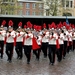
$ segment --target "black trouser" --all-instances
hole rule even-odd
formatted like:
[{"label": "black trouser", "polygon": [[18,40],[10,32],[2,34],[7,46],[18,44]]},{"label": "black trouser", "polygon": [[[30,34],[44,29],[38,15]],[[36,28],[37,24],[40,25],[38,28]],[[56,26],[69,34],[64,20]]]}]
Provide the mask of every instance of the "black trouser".
[{"label": "black trouser", "polygon": [[6,43],[6,53],[8,57],[8,60],[11,61],[12,60],[13,50],[13,43]]},{"label": "black trouser", "polygon": [[67,53],[69,53],[70,49],[72,52],[72,41],[69,41],[69,46],[67,46]]},{"label": "black trouser", "polygon": [[64,46],[63,53],[63,57],[67,56],[66,55],[67,47],[67,42],[69,41],[64,41]]},{"label": "black trouser", "polygon": [[17,54],[17,58],[22,59],[23,55],[22,46],[23,48],[22,43],[23,42],[17,42],[16,44],[16,48],[15,49]]},{"label": "black trouser", "polygon": [[57,49],[57,55],[58,61],[61,61],[62,60],[62,56],[63,48],[63,44],[61,44],[59,49]]},{"label": "black trouser", "polygon": [[73,40],[73,52],[75,48],[75,40]]},{"label": "black trouser", "polygon": [[24,52],[27,58],[27,62],[30,62],[31,54],[31,52],[32,46],[28,45],[30,46],[27,45],[24,45]]},{"label": "black trouser", "polygon": [[41,45],[40,48],[35,50],[33,50],[34,55],[35,53],[36,59],[38,59],[39,61],[41,49]]},{"label": "black trouser", "polygon": [[42,50],[45,58],[46,56],[47,58],[47,53],[48,43],[43,43],[42,41]]},{"label": "black trouser", "polygon": [[49,45],[48,55],[50,62],[50,63],[54,63],[55,61],[55,55],[56,49],[56,45]]},{"label": "black trouser", "polygon": [[3,57],[3,53],[4,45],[4,41],[0,41],[0,47],[1,59]]}]

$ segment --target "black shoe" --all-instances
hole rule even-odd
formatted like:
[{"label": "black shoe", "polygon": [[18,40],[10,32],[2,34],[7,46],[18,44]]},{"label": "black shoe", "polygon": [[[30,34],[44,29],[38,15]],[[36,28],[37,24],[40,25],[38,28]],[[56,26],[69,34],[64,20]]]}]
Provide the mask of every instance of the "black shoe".
[{"label": "black shoe", "polygon": [[39,58],[35,59],[38,61],[39,61]]},{"label": "black shoe", "polygon": [[28,58],[27,60],[27,64],[30,64],[30,60]]},{"label": "black shoe", "polygon": [[9,60],[10,63],[13,61]]},{"label": "black shoe", "polygon": [[61,62],[61,60],[58,60],[58,62]]},{"label": "black shoe", "polygon": [[71,51],[74,52],[74,50]]},{"label": "black shoe", "polygon": [[39,57],[36,57],[36,60],[39,61]]},{"label": "black shoe", "polygon": [[50,66],[50,64],[53,65],[55,64],[50,62],[49,64]]},{"label": "black shoe", "polygon": [[17,56],[17,59],[19,59],[19,56]]},{"label": "black shoe", "polygon": [[44,55],[44,58],[46,58],[48,57]]},{"label": "black shoe", "polygon": [[30,64],[30,62],[27,62],[27,64]]},{"label": "black shoe", "polygon": [[22,57],[19,57],[19,60],[22,60]]},{"label": "black shoe", "polygon": [[65,59],[65,56],[62,58]]},{"label": "black shoe", "polygon": [[9,58],[6,60],[9,61]]},{"label": "black shoe", "polygon": [[1,55],[0,57],[2,60],[3,56],[3,55]]},{"label": "black shoe", "polygon": [[54,65],[54,63],[51,63],[51,65]]},{"label": "black shoe", "polygon": [[69,51],[66,52],[69,54]]}]

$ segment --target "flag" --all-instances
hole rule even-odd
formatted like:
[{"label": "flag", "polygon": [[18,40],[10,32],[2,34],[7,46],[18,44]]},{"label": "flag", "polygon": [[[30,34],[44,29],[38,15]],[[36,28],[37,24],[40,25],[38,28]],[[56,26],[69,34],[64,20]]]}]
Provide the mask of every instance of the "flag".
[{"label": "flag", "polygon": [[41,47],[37,44],[36,39],[33,35],[32,43],[33,42],[32,46],[32,50],[36,50],[40,48]]},{"label": "flag", "polygon": [[66,24],[69,25],[69,22],[67,16],[66,17]]}]

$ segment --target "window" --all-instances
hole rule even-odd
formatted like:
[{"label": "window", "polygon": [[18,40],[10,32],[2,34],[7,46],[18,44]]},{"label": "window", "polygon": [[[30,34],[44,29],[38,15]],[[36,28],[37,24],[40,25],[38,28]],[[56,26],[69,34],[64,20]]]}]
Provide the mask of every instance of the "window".
[{"label": "window", "polygon": [[69,1],[66,1],[66,7],[69,7]]},{"label": "window", "polygon": [[19,3],[19,6],[23,6],[23,4],[21,3]]},{"label": "window", "polygon": [[40,16],[44,14],[43,13],[41,10],[39,13]]},{"label": "window", "polygon": [[50,9],[46,10],[46,16],[49,16],[49,10]]},{"label": "window", "polygon": [[30,15],[30,11],[28,9],[26,12],[26,15]]},{"label": "window", "polygon": [[62,4],[64,8],[65,6],[65,2],[66,1],[62,0]]},{"label": "window", "polygon": [[8,13],[9,12],[5,11],[5,15],[8,15]]},{"label": "window", "polygon": [[43,4],[39,4],[39,8],[42,9],[43,9]]},{"label": "window", "polygon": [[36,8],[36,4],[34,2],[32,5],[33,10],[34,9]]},{"label": "window", "polygon": [[72,9],[73,5],[73,1],[72,0],[70,1],[66,1],[66,7],[71,7]]},{"label": "window", "polygon": [[1,0],[4,2],[14,2],[14,0]]},{"label": "window", "polygon": [[14,0],[11,0],[11,2],[14,2]]},{"label": "window", "polygon": [[18,13],[18,15],[22,15],[22,10],[19,10]]},{"label": "window", "polygon": [[70,1],[70,7],[73,7],[73,3],[74,2]]},{"label": "window", "polygon": [[9,0],[3,0],[3,2],[7,2]]},{"label": "window", "polygon": [[27,9],[30,8],[30,3],[26,3],[26,7]]},{"label": "window", "polygon": [[36,12],[34,11],[33,10],[32,15],[36,15]]}]

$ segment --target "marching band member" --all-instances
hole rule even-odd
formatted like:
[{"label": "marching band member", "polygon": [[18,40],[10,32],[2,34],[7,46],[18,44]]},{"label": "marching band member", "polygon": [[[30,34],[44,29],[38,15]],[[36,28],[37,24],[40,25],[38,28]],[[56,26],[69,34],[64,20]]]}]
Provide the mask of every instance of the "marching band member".
[{"label": "marching band member", "polygon": [[[25,34],[27,27],[28,26],[24,25],[24,29],[23,30],[24,34]],[[23,40],[22,45],[23,43],[23,48],[24,50],[24,45],[25,37],[23,35]]]},{"label": "marching band member", "polygon": [[73,52],[75,49],[75,29],[73,29],[73,35],[72,33],[73,43]]},{"label": "marching band member", "polygon": [[52,25],[52,32],[50,32],[49,39],[49,44],[48,55],[50,63],[48,64],[54,65],[55,59],[56,46],[57,43],[56,42],[57,38],[58,40],[58,36],[56,31],[57,30],[53,28],[55,28],[55,24],[54,23],[50,24]]},{"label": "marching band member", "polygon": [[42,51],[44,55],[44,58],[48,57],[47,56],[48,43],[49,32],[46,28],[46,24],[44,22],[44,28],[43,26],[44,30],[43,28],[42,39]]},{"label": "marching band member", "polygon": [[69,34],[66,28],[66,26],[63,27],[64,35],[64,39],[65,37],[64,42],[64,46],[63,55],[63,59],[65,59],[67,50],[67,45],[68,47],[67,43],[68,45],[68,34]]},{"label": "marching band member", "polygon": [[[0,57],[3,58],[3,52],[5,37],[7,38],[6,41],[6,54],[8,58],[7,61],[11,62],[12,60],[13,52],[14,42],[16,42],[16,46],[15,50],[16,48],[17,57],[18,59],[22,59],[23,57],[23,53],[22,46],[24,49],[24,53],[26,56],[27,60],[27,64],[30,64],[31,56],[31,50],[33,50],[33,52],[35,55],[37,60],[41,59],[40,58],[40,53],[42,48],[42,51],[45,58],[47,57],[47,48],[48,50],[48,57],[51,65],[54,65],[55,61],[55,54],[57,51],[57,58],[59,62],[62,60],[62,55],[64,59],[66,55],[66,51],[68,54],[71,49],[72,51],[72,42],[73,44],[73,52],[75,48],[75,28],[73,31],[71,27],[64,23],[65,25],[66,26],[59,29],[61,30],[56,30],[56,28],[55,30],[56,26],[54,22],[50,25],[50,29],[48,30],[47,31],[46,26],[45,22],[43,25],[43,29],[41,32],[41,28],[40,26],[36,26],[35,30],[32,33],[32,24],[28,21],[24,28],[25,28],[24,31],[22,30],[21,25],[22,27],[22,22],[19,22],[18,26],[19,26],[16,32],[13,29],[13,23],[11,19],[8,24],[9,26],[7,32],[5,31],[3,26],[7,23],[6,22],[4,19],[3,21],[0,28],[0,55],[1,53]],[[17,38],[16,39],[16,40],[13,39]]]},{"label": "marching band member", "polygon": [[[38,26],[37,27],[35,34],[34,32],[34,37],[36,38],[36,42],[39,47],[35,47],[37,48],[33,49],[33,53],[35,54],[37,60],[39,60],[40,57],[41,47],[42,42],[41,44],[42,39],[41,28],[42,27]],[[36,32],[37,32],[39,34],[35,35]],[[34,42],[34,44],[35,44],[35,43]]]},{"label": "marching band member", "polygon": [[4,50],[4,44],[6,33],[5,29],[4,31],[4,26],[6,23],[6,21],[4,19],[3,21],[0,28],[0,50],[1,56],[0,56],[2,60],[3,56],[3,50],[4,52],[3,48]]},{"label": "marching band member", "polygon": [[57,56],[59,63],[62,59],[62,55],[64,46],[64,35],[63,30],[59,29],[58,32],[58,39],[60,46],[59,50],[58,48],[57,51]]},{"label": "marching band member", "polygon": [[[33,35],[31,31],[30,28],[27,28],[26,32],[24,36],[25,37],[25,40],[24,40],[24,53],[25,53],[27,60],[27,64],[30,64],[30,59],[31,59],[31,50],[32,50],[32,38],[33,38]],[[28,27],[31,25],[30,22],[27,22],[27,25]],[[29,26],[28,25],[29,25]]]},{"label": "marching band member", "polygon": [[22,51],[23,43],[22,45],[23,41],[23,39],[24,31],[23,33],[21,26],[22,28],[22,22],[19,22],[18,26],[19,26],[16,32],[16,47],[17,59],[22,59],[23,55],[23,49]]},{"label": "marching band member", "polygon": [[7,36],[6,45],[6,53],[8,57],[7,61],[11,62],[12,61],[13,51],[14,43],[15,31],[14,32],[12,25],[13,27],[13,23],[11,19],[8,24],[9,26],[6,36]]},{"label": "marching band member", "polygon": [[72,29],[69,25],[68,30],[68,34],[69,32],[68,37],[68,46],[67,53],[69,53],[70,49],[72,52]]}]

